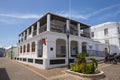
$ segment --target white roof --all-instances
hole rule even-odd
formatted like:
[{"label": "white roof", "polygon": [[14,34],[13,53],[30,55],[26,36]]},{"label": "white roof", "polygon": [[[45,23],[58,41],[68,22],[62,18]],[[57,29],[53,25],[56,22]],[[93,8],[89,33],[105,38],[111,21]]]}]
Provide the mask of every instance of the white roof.
[{"label": "white roof", "polygon": [[100,24],[93,26],[91,26],[91,28],[98,27],[96,28],[101,27],[106,25],[115,24],[120,24],[120,22],[108,22]]}]

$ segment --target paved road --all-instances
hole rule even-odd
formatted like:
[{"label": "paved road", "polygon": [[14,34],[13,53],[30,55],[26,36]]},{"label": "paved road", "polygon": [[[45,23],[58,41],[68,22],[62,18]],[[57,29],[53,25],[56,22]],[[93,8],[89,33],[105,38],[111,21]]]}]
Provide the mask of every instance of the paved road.
[{"label": "paved road", "polygon": [[100,80],[120,80],[120,63],[116,64],[105,64],[103,63],[100,67],[101,70],[104,71],[106,77],[103,79]]},{"label": "paved road", "polygon": [[12,61],[6,58],[0,58],[0,80],[46,80],[44,78],[39,75],[36,74],[23,66],[14,62],[15,61]]}]

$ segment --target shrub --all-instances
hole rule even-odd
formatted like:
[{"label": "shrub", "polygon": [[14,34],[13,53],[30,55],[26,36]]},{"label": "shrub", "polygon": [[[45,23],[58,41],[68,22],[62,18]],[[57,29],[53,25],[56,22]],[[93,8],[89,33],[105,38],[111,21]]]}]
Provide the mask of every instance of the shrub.
[{"label": "shrub", "polygon": [[71,70],[73,71],[82,73],[87,74],[92,74],[99,73],[98,67],[98,63],[96,59],[94,58],[92,58],[88,59],[92,61],[92,63],[86,63],[86,53],[81,53],[77,55],[77,63],[73,65],[71,65]]},{"label": "shrub", "polygon": [[86,63],[85,57],[86,59],[86,53],[84,51],[83,53],[79,53],[77,56],[77,63],[79,64]]},{"label": "shrub", "polygon": [[78,64],[74,64],[76,65],[71,65],[71,70],[77,72],[81,72],[81,66]]}]

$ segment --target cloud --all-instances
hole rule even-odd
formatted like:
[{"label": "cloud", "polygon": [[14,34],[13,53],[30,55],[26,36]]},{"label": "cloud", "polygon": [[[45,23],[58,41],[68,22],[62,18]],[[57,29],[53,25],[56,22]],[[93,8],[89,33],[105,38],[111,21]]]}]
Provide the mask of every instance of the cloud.
[{"label": "cloud", "polygon": [[57,14],[65,17],[77,19],[87,19],[87,17],[81,14],[79,14],[76,12],[71,13],[62,11],[63,12],[57,12]]},{"label": "cloud", "polygon": [[102,20],[110,18],[120,14],[120,10],[116,11],[114,13],[110,13],[106,14],[99,18],[99,20]]},{"label": "cloud", "polygon": [[[91,17],[95,16],[102,13],[103,12],[116,8],[116,7],[120,6],[120,4],[116,4],[109,6],[98,10],[90,13],[85,14],[87,15],[83,14],[82,14],[77,11],[72,11],[70,14],[68,10],[68,12],[63,11],[59,12],[56,13],[58,14],[65,17],[68,17],[76,19],[82,19],[86,20],[90,18]],[[115,16],[115,13],[114,14]]]},{"label": "cloud", "polygon": [[0,23],[10,24],[14,24],[21,23],[23,20],[24,18],[24,20],[29,19],[38,19],[43,15],[33,14],[27,14],[13,13],[0,13]]},{"label": "cloud", "polygon": [[27,19],[36,18],[40,18],[41,16],[42,15],[32,14],[10,14],[0,13],[0,16],[5,17],[17,18],[22,19]]},{"label": "cloud", "polygon": [[[115,8],[120,6],[120,4],[116,4],[114,5],[113,5],[103,8],[100,9],[90,13],[87,12],[87,14],[82,14],[77,11],[71,11],[71,12],[70,14],[68,10],[68,12],[61,11],[63,12],[57,12],[57,14],[58,14],[65,17],[69,17],[69,14],[71,18],[78,19],[82,19],[86,20],[90,18],[99,14],[103,14],[103,12],[108,11],[112,9],[116,9]],[[118,11],[116,15],[119,13]],[[104,14],[106,14],[105,12]],[[115,15],[114,14],[114,16],[115,16]]]},{"label": "cloud", "polygon": [[12,25],[13,24],[17,24],[21,22],[22,21],[24,20],[20,20],[15,18],[16,19],[9,18],[5,18],[1,17],[0,19],[0,23]]},{"label": "cloud", "polygon": [[89,18],[96,15],[101,13],[107,10],[110,10],[119,6],[120,6],[120,4],[117,4],[113,5],[103,8],[91,13],[86,15],[87,18]]}]

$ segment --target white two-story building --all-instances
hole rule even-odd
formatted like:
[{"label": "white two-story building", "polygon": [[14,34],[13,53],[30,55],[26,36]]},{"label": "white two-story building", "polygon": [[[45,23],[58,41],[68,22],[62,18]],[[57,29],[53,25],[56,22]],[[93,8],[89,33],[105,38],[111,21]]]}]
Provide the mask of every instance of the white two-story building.
[{"label": "white two-story building", "polygon": [[[110,44],[118,46],[115,48],[119,48],[117,50],[118,55],[120,52],[120,22],[107,22],[105,23],[104,23],[97,25],[91,27],[92,36],[92,40],[93,39],[96,41],[100,41],[98,42],[104,43],[109,45]],[[111,54],[114,52],[110,51],[108,52]],[[108,47],[111,48],[111,46]]]},{"label": "white two-story building", "polygon": [[[52,13],[47,13],[34,23],[26,29],[19,34],[19,42],[18,44],[19,56],[15,58],[17,60],[21,62],[41,68],[45,69],[49,69],[50,68],[64,66],[68,64],[68,57],[71,64],[75,62],[75,58],[78,53],[85,52],[90,56],[104,57],[105,56],[105,52],[108,47],[108,45],[95,41],[94,42],[91,38],[91,30],[90,25],[66,18]],[[70,30],[69,43],[66,34],[66,30]],[[116,49],[116,46],[112,45],[111,45],[114,50]],[[68,47],[68,42],[69,44],[69,50]],[[68,54],[69,52],[69,56]]]}]

